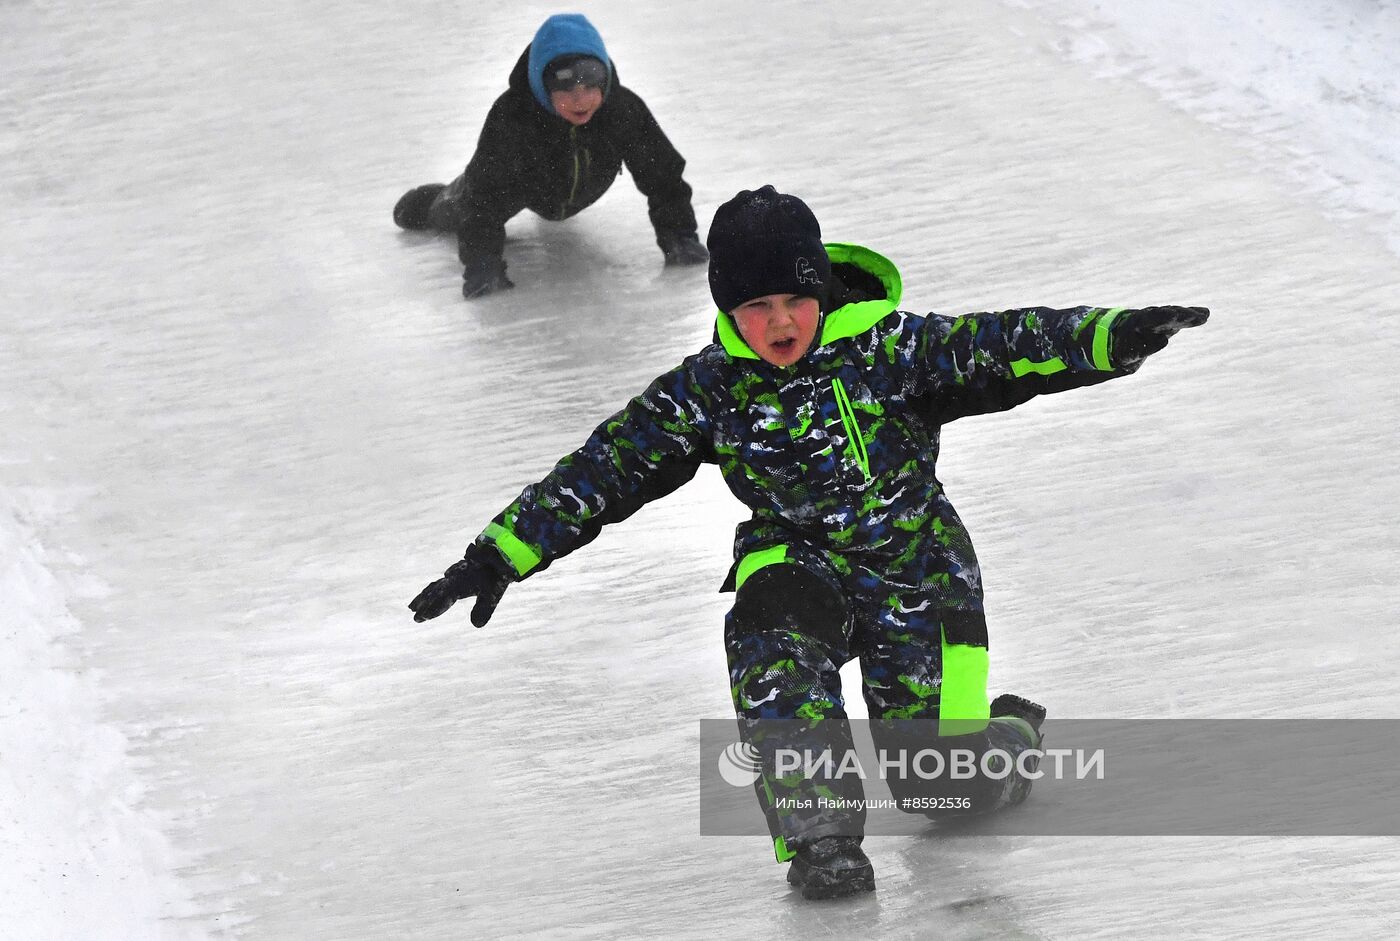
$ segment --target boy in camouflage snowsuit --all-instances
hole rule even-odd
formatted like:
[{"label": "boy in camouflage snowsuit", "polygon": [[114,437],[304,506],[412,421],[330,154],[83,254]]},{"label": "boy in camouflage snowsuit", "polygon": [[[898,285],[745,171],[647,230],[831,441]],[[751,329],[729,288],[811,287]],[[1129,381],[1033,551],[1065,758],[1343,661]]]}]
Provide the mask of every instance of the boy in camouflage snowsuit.
[{"label": "boy in camouflage snowsuit", "polygon": [[[458,562],[410,603],[417,621],[438,616],[460,598],[476,597],[472,623],[484,625],[505,589],[595,538],[603,525],[617,522],[689,481],[703,462],[717,464],[731,490],[754,514],[737,528],[733,565],[723,589],[737,592],[724,631],[734,704],[747,739],[758,744],[766,772],[756,785],[781,859],[794,859],[789,878],[811,898],[873,889],[873,872],[859,845],[863,811],[778,810],[778,798],[806,793],[859,797],[859,781],[777,777],[771,760],[776,738],[838,745],[848,739],[838,669],[852,658],[860,658],[864,694],[880,747],[897,747],[899,721],[914,720],[923,737],[1018,753],[1038,745],[1043,709],[1018,697],[987,698],[988,647],[979,568],[970,539],[935,474],[941,424],[962,416],[1008,409],[1033,397],[1128,375],[1176,331],[1206,321],[1203,307],[1030,309],[953,317],[900,312],[901,278],[890,261],[859,245],[821,243],[818,223],[803,201],[766,187],[740,193],[717,211],[707,241],[717,340],[660,377],[494,519]],[[988,812],[1024,797],[1030,781],[1013,774],[972,784],[973,811]],[[912,783],[890,782],[900,800],[923,793]],[[765,721],[794,732],[764,733]]]}]

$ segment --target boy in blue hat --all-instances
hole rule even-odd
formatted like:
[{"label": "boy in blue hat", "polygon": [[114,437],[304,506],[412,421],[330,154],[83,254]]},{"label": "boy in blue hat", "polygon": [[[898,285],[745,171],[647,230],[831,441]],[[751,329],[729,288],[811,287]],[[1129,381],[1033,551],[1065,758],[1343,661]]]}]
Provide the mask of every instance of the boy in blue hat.
[{"label": "boy in blue hat", "polygon": [[[722,589],[736,594],[724,628],[732,697],[742,731],[764,760],[757,788],[779,860],[792,860],[788,879],[811,899],[872,890],[873,870],[860,845],[865,819],[859,779],[822,780],[774,774],[775,727],[838,744],[847,737],[839,668],[857,657],[876,746],[887,751],[945,742],[989,756],[994,748],[1017,760],[1015,774],[972,781],[951,806],[985,814],[1024,800],[1031,782],[1018,757],[1039,746],[1044,708],[1014,695],[987,699],[988,643],[979,566],[970,538],[935,473],[942,425],[962,417],[1010,409],[1032,398],[1129,375],[1180,330],[1205,323],[1209,311],[1196,307],[1019,309],[959,316],[917,315],[898,310],[902,283],[894,264],[863,246],[823,242],[817,220],[802,200],[767,187],[740,193],[717,211],[707,240],[718,339],[660,377],[487,525],[464,556],[409,603],[417,621],[437,617],[459,600],[475,596],[472,623],[484,625],[506,589],[595,538],[600,530],[686,483],[703,463],[717,464],[732,493],[753,511],[736,533],[733,565]],[[892,794],[909,813],[927,812],[926,791],[917,780],[889,780]],[[833,805],[809,798],[833,793],[842,799]]]},{"label": "boy in blue hat", "polygon": [[478,140],[477,150],[462,175],[449,184],[427,184],[408,191],[394,208],[393,219],[403,229],[455,232],[464,270],[463,295],[470,299],[511,287],[503,255],[506,221],[526,208],[551,221],[569,218],[601,198],[625,165],[648,200],[649,215],[667,265],[691,265],[706,262],[707,252],[699,242],[690,189],[681,176],[686,163],[666,137],[642,99],[618,81],[616,70],[596,29],[582,14],[559,14],[546,19],[510,74],[509,87],[492,106]]}]

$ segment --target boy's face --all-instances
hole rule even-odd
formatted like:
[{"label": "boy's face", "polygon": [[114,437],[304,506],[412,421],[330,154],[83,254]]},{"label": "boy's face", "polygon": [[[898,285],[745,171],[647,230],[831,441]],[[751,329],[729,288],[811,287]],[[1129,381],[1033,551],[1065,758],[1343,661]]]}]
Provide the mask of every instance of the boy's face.
[{"label": "boy's face", "polygon": [[774,294],[750,299],[731,312],[737,327],[744,341],[766,362],[783,367],[792,365],[804,356],[814,341],[820,312],[819,302],[816,298],[791,294]]},{"label": "boy's face", "polygon": [[554,91],[550,93],[551,102],[557,113],[571,124],[578,126],[586,124],[593,116],[603,102],[603,93],[601,89],[584,85],[577,85],[571,89],[563,91]]}]

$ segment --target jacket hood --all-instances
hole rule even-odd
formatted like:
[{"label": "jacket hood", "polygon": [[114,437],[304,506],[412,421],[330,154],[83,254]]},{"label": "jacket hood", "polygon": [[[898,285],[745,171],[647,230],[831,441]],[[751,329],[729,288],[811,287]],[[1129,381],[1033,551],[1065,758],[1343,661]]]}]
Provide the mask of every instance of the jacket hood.
[{"label": "jacket hood", "polygon": [[[820,323],[814,349],[842,339],[856,336],[867,331],[897,307],[902,295],[902,280],[897,268],[890,260],[868,248],[846,243],[825,243],[824,247],[835,271],[838,265],[851,265],[873,276],[883,288],[884,295],[847,303],[825,315]],[[717,311],[716,331],[720,342],[732,359],[761,359],[743,339],[730,312]]]},{"label": "jacket hood", "polygon": [[526,52],[529,87],[536,101],[547,111],[553,114],[554,109],[543,83],[544,70],[549,63],[560,56],[572,54],[594,56],[610,68],[609,88],[605,90],[605,96],[616,80],[612,73],[612,65],[601,36],[589,21],[582,14],[558,14],[548,18],[539,28]]}]

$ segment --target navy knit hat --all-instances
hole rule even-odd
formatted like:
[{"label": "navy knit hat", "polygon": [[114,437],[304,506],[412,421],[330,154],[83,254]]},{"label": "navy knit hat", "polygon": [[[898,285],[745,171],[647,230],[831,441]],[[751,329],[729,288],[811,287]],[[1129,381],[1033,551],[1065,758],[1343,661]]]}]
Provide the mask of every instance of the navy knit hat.
[{"label": "navy knit hat", "polygon": [[708,234],[709,282],[713,298],[721,311],[730,312],[750,299],[771,294],[791,294],[822,298],[830,273],[830,263],[824,247],[817,218],[800,198],[777,192],[773,186],[766,185],[755,191],[744,190],[717,209]]}]

